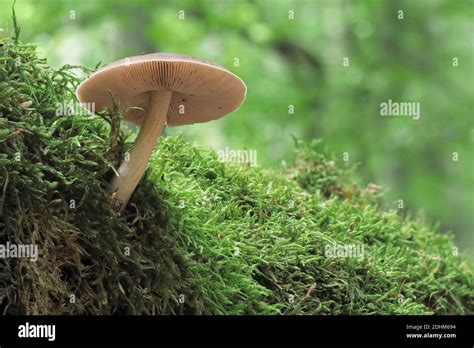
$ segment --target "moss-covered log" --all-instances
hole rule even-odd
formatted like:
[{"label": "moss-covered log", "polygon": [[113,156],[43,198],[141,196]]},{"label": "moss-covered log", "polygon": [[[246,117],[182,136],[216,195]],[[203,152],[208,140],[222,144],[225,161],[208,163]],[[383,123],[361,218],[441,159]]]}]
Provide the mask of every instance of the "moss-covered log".
[{"label": "moss-covered log", "polygon": [[148,314],[383,314],[474,314],[474,286],[472,262],[457,253],[450,234],[442,234],[424,223],[401,217],[395,211],[384,211],[377,206],[378,188],[373,185],[361,189],[351,182],[351,174],[320,153],[318,144],[296,143],[295,163],[278,171],[221,163],[214,152],[192,147],[180,137],[167,137],[160,143],[146,176],[140,183],[122,217],[117,215],[106,199],[107,182],[130,145],[128,131],[121,125],[117,109],[97,115],[83,115],[76,106],[68,113],[67,105],[77,106],[73,93],[79,81],[69,66],[54,71],[37,55],[34,46],[19,43],[16,37],[0,41],[0,244],[33,244],[39,247],[38,261],[18,258],[0,258],[0,312],[6,314],[109,314],[113,313]]}]

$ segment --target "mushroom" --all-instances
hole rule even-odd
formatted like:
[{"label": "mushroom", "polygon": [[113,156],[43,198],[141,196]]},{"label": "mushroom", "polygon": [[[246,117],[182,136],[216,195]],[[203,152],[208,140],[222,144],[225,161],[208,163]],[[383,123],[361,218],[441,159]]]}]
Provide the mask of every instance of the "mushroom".
[{"label": "mushroom", "polygon": [[116,211],[123,211],[147,167],[149,159],[156,145],[164,125],[174,126],[206,122],[220,118],[238,108],[246,97],[246,86],[240,78],[225,69],[210,62],[189,56],[167,53],[155,53],[127,58],[112,63],[97,71],[79,85],[76,92],[79,102],[91,111],[113,107],[113,101],[109,93],[111,93],[123,111],[124,119],[141,126],[139,133],[129,155],[129,161],[123,161],[107,189]]}]

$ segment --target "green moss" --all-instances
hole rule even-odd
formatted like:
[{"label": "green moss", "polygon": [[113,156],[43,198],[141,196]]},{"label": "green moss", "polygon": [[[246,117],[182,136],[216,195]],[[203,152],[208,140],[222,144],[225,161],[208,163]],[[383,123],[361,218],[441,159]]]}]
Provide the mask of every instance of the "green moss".
[{"label": "green moss", "polygon": [[[393,211],[382,211],[377,205],[379,195],[377,187],[360,188],[351,182],[351,174],[321,153],[317,142],[306,144],[297,141],[295,163],[290,167],[275,171],[220,163],[214,152],[190,146],[180,137],[163,138],[152,160],[146,179],[141,181],[124,215],[118,218],[106,201],[105,186],[130,143],[126,138],[130,133],[121,125],[119,112],[114,110],[91,116],[76,115],[56,116],[57,105],[74,100],[73,92],[79,81],[68,66],[55,71],[36,55],[34,46],[18,43],[17,38],[0,40],[0,243],[37,244],[41,254],[37,262],[21,259],[0,259],[0,310],[8,314],[99,314],[122,313],[145,314],[385,314],[474,313],[474,287],[472,262],[453,251],[452,236],[420,222],[400,217]],[[363,257],[329,257],[327,248],[334,245],[363,247]]]}]

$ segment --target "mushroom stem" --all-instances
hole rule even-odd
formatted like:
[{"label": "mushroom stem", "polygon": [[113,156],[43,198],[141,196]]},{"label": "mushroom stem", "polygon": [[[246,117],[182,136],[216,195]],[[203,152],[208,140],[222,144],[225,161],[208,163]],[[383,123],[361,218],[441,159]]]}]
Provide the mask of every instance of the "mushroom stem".
[{"label": "mushroom stem", "polygon": [[149,100],[148,109],[139,133],[130,153],[129,159],[122,162],[118,170],[118,176],[114,176],[109,185],[108,192],[111,196],[114,208],[118,212],[122,212],[125,208],[138,183],[142,177],[147,167],[149,159],[157,143],[159,137],[166,122],[167,114],[171,98],[172,92],[168,91],[151,91],[149,94]]}]

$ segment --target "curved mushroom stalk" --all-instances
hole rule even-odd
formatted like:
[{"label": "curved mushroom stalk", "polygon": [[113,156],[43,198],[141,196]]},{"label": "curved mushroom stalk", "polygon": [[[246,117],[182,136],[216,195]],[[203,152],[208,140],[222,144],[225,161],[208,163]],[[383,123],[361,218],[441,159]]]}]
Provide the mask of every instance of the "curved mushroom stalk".
[{"label": "curved mushroom stalk", "polygon": [[[114,62],[95,72],[78,87],[76,93],[78,100],[86,105],[94,105],[92,112],[113,108],[113,103],[109,93],[113,93],[115,100],[119,101],[124,108],[124,120],[140,125],[141,129],[131,152],[129,161],[123,161],[118,170],[118,176],[111,180],[108,189],[115,210],[119,212],[123,211],[146,168],[150,157],[165,124],[173,126],[206,122],[220,118],[232,112],[240,106],[246,95],[246,86],[241,79],[229,71],[210,62],[190,56],[168,53],[155,53],[131,57]],[[135,111],[140,108],[148,111],[144,118]]]},{"label": "curved mushroom stalk", "polygon": [[118,170],[118,175],[113,178],[109,184],[108,192],[111,196],[114,208],[119,212],[123,211],[147,167],[149,159],[156,145],[161,134],[162,130],[166,123],[167,115],[171,99],[172,92],[168,91],[151,91],[149,95],[149,102],[146,116],[142,125],[139,133],[130,153],[129,160],[122,162]]}]

